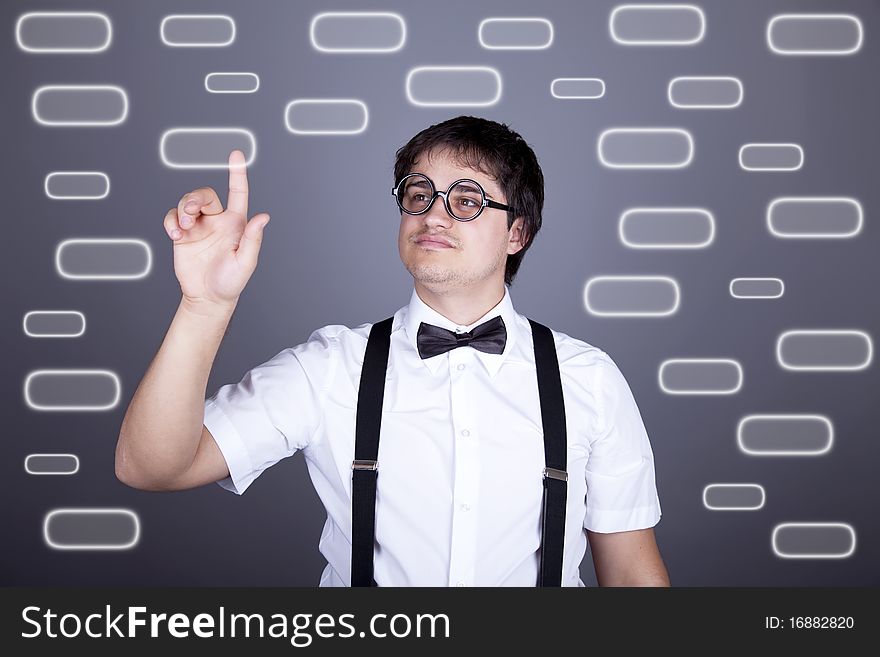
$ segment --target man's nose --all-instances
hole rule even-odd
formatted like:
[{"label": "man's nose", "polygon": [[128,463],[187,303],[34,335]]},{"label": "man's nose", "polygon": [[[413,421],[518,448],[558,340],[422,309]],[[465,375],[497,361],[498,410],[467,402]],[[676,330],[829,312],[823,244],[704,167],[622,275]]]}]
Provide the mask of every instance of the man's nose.
[{"label": "man's nose", "polygon": [[426,222],[430,225],[437,225],[450,226],[455,222],[454,218],[450,216],[446,209],[443,197],[438,195],[429,209],[424,215]]}]

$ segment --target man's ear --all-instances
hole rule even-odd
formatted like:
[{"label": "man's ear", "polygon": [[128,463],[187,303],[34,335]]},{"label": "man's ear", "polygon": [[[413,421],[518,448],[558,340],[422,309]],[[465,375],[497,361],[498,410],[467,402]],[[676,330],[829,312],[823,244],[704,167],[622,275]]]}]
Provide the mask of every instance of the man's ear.
[{"label": "man's ear", "polygon": [[523,248],[524,226],[524,217],[517,217],[509,229],[508,255],[513,255]]}]

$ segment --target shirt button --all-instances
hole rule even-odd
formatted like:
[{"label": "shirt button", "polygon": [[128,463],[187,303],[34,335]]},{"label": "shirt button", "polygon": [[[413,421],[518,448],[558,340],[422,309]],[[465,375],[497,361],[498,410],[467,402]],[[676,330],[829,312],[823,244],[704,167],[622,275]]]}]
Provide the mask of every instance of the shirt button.
[{"label": "shirt button", "polygon": [[460,506],[460,509],[465,512],[469,511],[470,509],[470,505],[466,503],[462,503]]},{"label": "shirt button", "polygon": [[459,364],[457,367],[458,370],[464,370],[466,366],[465,364]]},{"label": "shirt button", "polygon": [[468,437],[470,434],[469,430],[465,429],[460,432],[461,436],[466,437]]},{"label": "shirt button", "polygon": [[457,587],[464,587],[466,586],[465,582],[461,581],[458,581],[456,584]]}]

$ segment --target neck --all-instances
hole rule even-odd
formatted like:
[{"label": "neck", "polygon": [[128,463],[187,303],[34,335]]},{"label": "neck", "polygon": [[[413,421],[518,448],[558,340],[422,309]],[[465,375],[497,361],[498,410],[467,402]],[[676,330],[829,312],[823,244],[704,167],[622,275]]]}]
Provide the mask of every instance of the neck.
[{"label": "neck", "polygon": [[503,282],[493,281],[486,281],[486,285],[480,286],[471,286],[465,289],[431,289],[416,281],[415,286],[416,293],[424,303],[457,325],[462,325],[466,326],[474,323],[497,305],[504,298],[505,290]]}]

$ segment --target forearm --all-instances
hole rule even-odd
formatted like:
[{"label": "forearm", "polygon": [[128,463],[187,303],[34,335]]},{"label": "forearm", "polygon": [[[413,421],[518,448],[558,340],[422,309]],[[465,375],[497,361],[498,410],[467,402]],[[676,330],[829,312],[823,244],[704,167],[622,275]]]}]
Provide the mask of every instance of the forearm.
[{"label": "forearm", "polygon": [[224,307],[192,304],[182,299],[161,346],[135,392],[121,425],[116,451],[116,472],[119,479],[135,487],[153,487],[172,480],[185,472],[194,460],[203,426],[205,393],[209,375],[235,306]]}]

